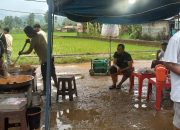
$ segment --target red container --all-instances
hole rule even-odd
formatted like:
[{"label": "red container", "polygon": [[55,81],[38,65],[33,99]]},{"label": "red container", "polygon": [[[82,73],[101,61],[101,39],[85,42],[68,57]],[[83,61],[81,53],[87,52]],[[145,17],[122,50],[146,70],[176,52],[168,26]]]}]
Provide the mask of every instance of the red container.
[{"label": "red container", "polygon": [[167,75],[168,75],[168,71],[165,67],[164,65],[158,64],[158,66],[157,64],[155,68],[156,80],[159,81],[166,81]]}]

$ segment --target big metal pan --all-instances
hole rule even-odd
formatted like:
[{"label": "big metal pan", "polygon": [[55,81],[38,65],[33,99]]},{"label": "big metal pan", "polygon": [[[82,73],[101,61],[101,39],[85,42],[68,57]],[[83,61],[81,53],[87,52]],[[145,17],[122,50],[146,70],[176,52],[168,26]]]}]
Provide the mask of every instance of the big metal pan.
[{"label": "big metal pan", "polygon": [[0,91],[15,91],[24,90],[28,88],[31,84],[33,79],[34,79],[34,77],[30,75],[10,75],[12,76],[4,77],[0,77]]}]

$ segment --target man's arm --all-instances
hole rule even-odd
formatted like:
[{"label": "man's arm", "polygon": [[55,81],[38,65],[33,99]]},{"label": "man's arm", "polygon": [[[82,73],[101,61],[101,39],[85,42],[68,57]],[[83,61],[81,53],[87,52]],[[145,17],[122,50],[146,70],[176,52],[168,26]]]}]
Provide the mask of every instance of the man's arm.
[{"label": "man's arm", "polygon": [[[22,50],[19,52],[19,55],[22,55],[22,54],[30,54],[32,52],[33,49],[32,43],[30,39],[26,39],[24,46],[23,46]],[[24,51],[25,48],[26,47],[27,43],[30,43],[30,46],[29,49],[27,51]],[[24,51],[24,52],[23,52]]]},{"label": "man's arm", "polygon": [[128,66],[125,68],[121,69],[121,71],[124,71],[128,69],[131,69],[133,65],[133,61],[128,61]]},{"label": "man's arm", "polygon": [[162,50],[158,50],[156,53],[156,60],[161,60],[159,58],[159,54],[161,51]]},{"label": "man's arm", "polygon": [[113,65],[117,65],[117,58],[114,58],[113,61]]},{"label": "man's arm", "polygon": [[171,71],[178,75],[180,75],[180,64],[173,63],[169,62],[164,62],[164,65]]},{"label": "man's arm", "polygon": [[113,61],[113,66],[115,66],[118,70],[119,68],[117,64],[117,58],[114,58]]},{"label": "man's arm", "polygon": [[31,44],[28,50],[23,52],[24,51],[20,51],[19,54],[19,55],[26,54],[24,55],[29,54],[33,51],[33,46],[32,48]]}]

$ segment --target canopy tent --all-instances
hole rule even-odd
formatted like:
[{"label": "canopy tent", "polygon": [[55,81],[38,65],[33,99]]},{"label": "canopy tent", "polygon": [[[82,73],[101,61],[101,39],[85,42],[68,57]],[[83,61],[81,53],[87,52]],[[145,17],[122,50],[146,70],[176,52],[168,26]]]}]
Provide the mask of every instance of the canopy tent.
[{"label": "canopy tent", "polygon": [[74,21],[79,22],[88,22],[88,21],[104,23],[119,24],[130,24],[145,23],[154,21],[167,18],[178,14],[180,9],[180,0],[54,0],[54,14],[59,15],[65,16]]},{"label": "canopy tent", "polygon": [[[48,48],[47,53],[48,51],[47,60],[47,72],[50,72],[51,51],[52,43],[52,27],[53,23],[52,14],[60,15],[65,16],[74,21],[79,22],[89,22],[87,21],[96,22],[114,24],[130,24],[145,23],[167,18],[176,15],[180,12],[180,0],[47,0],[48,6],[49,4],[48,25]],[[47,73],[46,89],[46,93],[45,116],[45,130],[50,130],[49,125],[50,113],[49,113],[51,90],[51,82],[50,73]]]}]

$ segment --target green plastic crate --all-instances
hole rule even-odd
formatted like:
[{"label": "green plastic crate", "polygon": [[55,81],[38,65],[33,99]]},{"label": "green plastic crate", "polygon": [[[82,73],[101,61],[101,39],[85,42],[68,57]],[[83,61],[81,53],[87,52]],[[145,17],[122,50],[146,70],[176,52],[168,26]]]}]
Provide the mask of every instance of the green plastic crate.
[{"label": "green plastic crate", "polygon": [[91,61],[91,66],[90,73],[91,75],[95,74],[99,74],[101,73],[104,74],[102,73],[107,74],[108,73],[109,67],[109,60],[107,59],[94,59],[92,60]]}]

